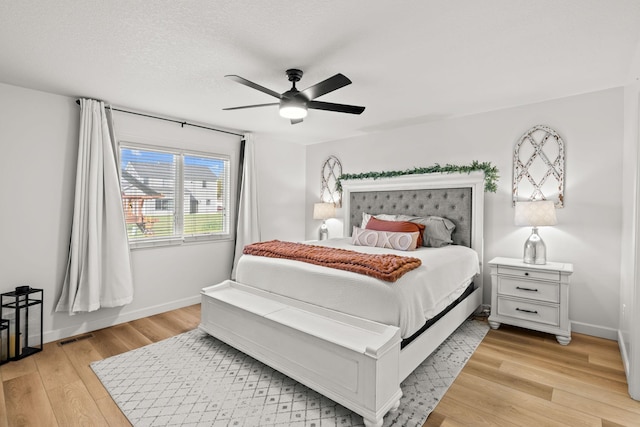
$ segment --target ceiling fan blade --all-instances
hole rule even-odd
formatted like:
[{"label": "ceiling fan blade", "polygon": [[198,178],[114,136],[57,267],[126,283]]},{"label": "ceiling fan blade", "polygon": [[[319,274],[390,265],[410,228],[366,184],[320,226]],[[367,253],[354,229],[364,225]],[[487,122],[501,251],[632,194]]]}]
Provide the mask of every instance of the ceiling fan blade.
[{"label": "ceiling fan blade", "polygon": [[306,104],[308,108],[322,110],[354,114],[361,114],[365,109],[365,107],[342,104],[331,103],[318,101],[310,101]]},{"label": "ceiling fan blade", "polygon": [[351,80],[342,74],[339,73],[325,80],[307,88],[300,92],[303,94],[310,100],[312,100],[321,96],[328,93],[348,85],[352,83]]},{"label": "ceiling fan blade", "polygon": [[260,104],[244,106],[234,107],[227,108],[223,108],[223,110],[234,110],[251,108],[260,107],[270,106],[279,105],[279,103],[268,103],[266,104]]},{"label": "ceiling fan blade", "polygon": [[303,122],[303,119],[291,119],[291,123],[292,125]]},{"label": "ceiling fan blade", "polygon": [[237,75],[224,75],[234,81],[252,88],[275,97],[281,100],[281,94],[276,92],[272,90],[257,84]]}]

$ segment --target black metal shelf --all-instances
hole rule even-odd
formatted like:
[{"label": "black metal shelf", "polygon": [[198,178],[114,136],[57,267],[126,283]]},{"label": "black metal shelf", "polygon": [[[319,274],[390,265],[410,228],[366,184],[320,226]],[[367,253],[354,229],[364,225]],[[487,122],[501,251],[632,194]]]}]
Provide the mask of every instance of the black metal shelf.
[{"label": "black metal shelf", "polygon": [[[44,298],[42,289],[30,288],[27,286],[21,286],[12,291],[0,294],[0,318],[6,319],[10,318],[6,336],[8,354],[7,352],[8,360],[18,360],[43,350],[43,302]],[[13,341],[13,348],[9,345]],[[32,332],[36,333],[35,337]]]}]

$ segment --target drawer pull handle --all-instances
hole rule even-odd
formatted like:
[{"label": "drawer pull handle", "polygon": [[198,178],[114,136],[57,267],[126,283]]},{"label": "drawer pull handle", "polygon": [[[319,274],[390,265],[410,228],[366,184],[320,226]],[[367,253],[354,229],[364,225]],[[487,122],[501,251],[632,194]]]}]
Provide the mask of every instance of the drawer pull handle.
[{"label": "drawer pull handle", "polygon": [[528,288],[526,288],[518,286],[517,285],[516,289],[526,291],[534,292],[538,292],[538,289]]},{"label": "drawer pull handle", "polygon": [[524,275],[527,276],[529,275],[529,272],[524,272]]},{"label": "drawer pull handle", "polygon": [[525,313],[538,314],[538,312],[536,311],[524,309],[516,308],[516,311],[525,312]]}]

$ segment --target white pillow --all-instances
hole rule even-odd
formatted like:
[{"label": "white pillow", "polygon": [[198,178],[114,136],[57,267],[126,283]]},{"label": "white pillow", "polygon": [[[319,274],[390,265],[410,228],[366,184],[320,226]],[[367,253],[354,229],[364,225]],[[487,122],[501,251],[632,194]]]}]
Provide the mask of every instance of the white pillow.
[{"label": "white pillow", "polygon": [[397,232],[381,231],[364,229],[354,226],[352,234],[352,244],[358,246],[365,246],[385,248],[406,251],[416,250],[417,245],[417,240],[420,233],[418,232]]},{"label": "white pillow", "polygon": [[369,220],[372,216],[378,219],[383,220],[391,221],[395,221],[397,217],[397,215],[387,214],[379,214],[373,215],[363,212],[362,215],[362,220],[361,225],[360,227],[364,229],[366,226]]}]

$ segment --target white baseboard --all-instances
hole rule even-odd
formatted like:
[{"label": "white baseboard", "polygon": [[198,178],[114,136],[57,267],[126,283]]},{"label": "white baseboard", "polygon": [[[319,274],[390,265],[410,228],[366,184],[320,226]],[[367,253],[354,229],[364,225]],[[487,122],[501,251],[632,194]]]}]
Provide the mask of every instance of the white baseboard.
[{"label": "white baseboard", "polygon": [[618,340],[618,330],[611,328],[595,325],[579,322],[571,321],[571,326],[572,332],[608,339],[616,341]]},{"label": "white baseboard", "polygon": [[175,301],[150,307],[148,307],[114,316],[108,317],[61,329],[46,331],[43,334],[43,342],[46,343],[93,331],[104,328],[165,312],[195,304],[200,303],[201,299],[200,293],[196,296],[190,297]]}]

